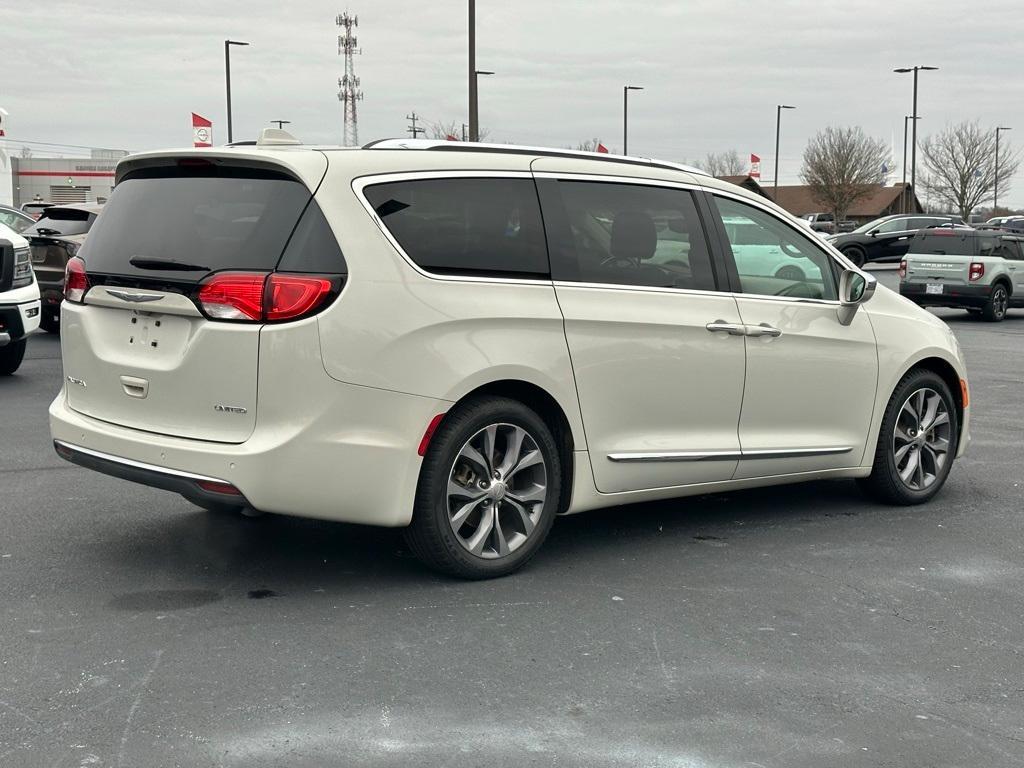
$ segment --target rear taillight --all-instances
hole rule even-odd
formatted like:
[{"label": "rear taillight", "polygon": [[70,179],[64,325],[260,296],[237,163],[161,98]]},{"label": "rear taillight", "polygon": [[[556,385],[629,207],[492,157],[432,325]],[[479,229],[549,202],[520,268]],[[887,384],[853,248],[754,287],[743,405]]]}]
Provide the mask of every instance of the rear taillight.
[{"label": "rear taillight", "polygon": [[263,298],[266,273],[220,273],[209,278],[201,287],[198,296],[198,301],[203,311],[212,319],[252,321],[261,321],[263,317]]},{"label": "rear taillight", "polygon": [[899,266],[899,270],[898,274],[901,279],[905,279],[907,275],[907,260],[902,260]]},{"label": "rear taillight", "polygon": [[252,273],[232,272],[213,275],[202,284],[197,297],[200,308],[211,319],[251,322],[268,322],[294,320],[311,314],[321,308],[341,290],[341,277],[282,273]]},{"label": "rear taillight", "polygon": [[972,262],[969,267],[969,281],[973,282],[979,280],[984,276],[985,272],[984,264],[979,262]]},{"label": "rear taillight", "polygon": [[319,307],[333,293],[334,281],[324,277],[276,273],[272,273],[267,281],[266,296],[266,319],[270,321],[294,319],[303,316]]},{"label": "rear taillight", "polygon": [[82,303],[85,295],[90,287],[83,260],[77,257],[72,257],[66,264],[64,288],[64,296],[66,300],[76,303]]}]

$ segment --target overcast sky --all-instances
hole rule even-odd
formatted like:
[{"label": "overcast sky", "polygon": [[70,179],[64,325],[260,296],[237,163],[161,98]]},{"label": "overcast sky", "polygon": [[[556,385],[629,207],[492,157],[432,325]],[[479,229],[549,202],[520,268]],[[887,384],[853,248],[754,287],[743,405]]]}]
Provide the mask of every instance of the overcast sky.
[{"label": "overcast sky", "polygon": [[[1018,0],[997,0],[975,5],[937,0],[859,0],[853,3],[769,0],[478,0],[477,67],[498,73],[480,80],[480,121],[494,140],[565,147],[596,136],[613,149],[622,147],[622,85],[645,86],[630,98],[630,152],[683,162],[729,148],[762,156],[764,179],[772,178],[776,103],[797,105],[783,116],[780,182],[795,184],[806,139],[825,125],[857,125],[895,147],[895,163],[901,161],[903,116],[911,111],[912,76],[892,74],[892,68],[920,64],[942,68],[921,74],[919,108],[922,135],[964,118],[1015,128],[1003,138],[1024,144],[1024,12]],[[223,39],[251,41],[251,48],[233,48],[232,64],[235,138],[251,138],[272,119],[292,120],[291,130],[306,142],[341,143],[342,109],[336,94],[341,67],[334,18],[346,5],[322,0],[292,1],[22,2],[7,1],[0,36],[3,65],[0,104],[10,112],[10,138],[137,150],[191,144],[190,111],[212,119],[216,143],[226,140]],[[408,135],[406,116],[414,110],[428,122],[466,120],[466,0],[354,0],[348,10],[359,15],[357,71],[366,99],[359,104],[359,140]],[[1024,174],[1000,197],[1024,207]]]}]

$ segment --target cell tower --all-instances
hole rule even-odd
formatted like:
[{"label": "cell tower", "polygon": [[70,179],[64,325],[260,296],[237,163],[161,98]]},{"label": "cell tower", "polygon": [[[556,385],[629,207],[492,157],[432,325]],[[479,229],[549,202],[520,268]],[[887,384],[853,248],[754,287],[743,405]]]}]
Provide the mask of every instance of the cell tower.
[{"label": "cell tower", "polygon": [[352,30],[358,26],[358,17],[350,15],[347,11],[336,16],[336,25],[344,30],[338,37],[338,54],[344,56],[344,76],[338,80],[339,91],[338,98],[344,105],[343,143],[346,147],[358,145],[357,101],[363,100],[363,92],[359,90],[360,80],[354,73],[353,56],[362,52],[357,43],[357,39]]}]

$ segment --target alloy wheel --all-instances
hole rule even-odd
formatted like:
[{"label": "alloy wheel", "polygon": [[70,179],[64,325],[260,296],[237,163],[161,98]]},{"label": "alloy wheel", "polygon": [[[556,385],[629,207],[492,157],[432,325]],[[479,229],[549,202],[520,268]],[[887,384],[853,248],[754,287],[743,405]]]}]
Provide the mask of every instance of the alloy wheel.
[{"label": "alloy wheel", "polygon": [[1000,285],[994,289],[991,300],[993,308],[993,315],[998,318],[1003,317],[1008,309],[1008,296],[1005,288]]},{"label": "alloy wheel", "polygon": [[484,427],[468,440],[457,455],[449,475],[445,497],[449,523],[460,545],[471,554],[486,559],[494,559],[506,556],[524,545],[539,522],[547,497],[547,467],[537,442],[526,430],[514,424],[500,423]]},{"label": "alloy wheel", "polygon": [[922,388],[913,392],[904,403],[897,417],[893,435],[892,448],[897,473],[905,486],[913,491],[922,491],[930,487],[940,476],[949,458],[952,425],[949,412],[945,402],[938,392],[930,388]]}]

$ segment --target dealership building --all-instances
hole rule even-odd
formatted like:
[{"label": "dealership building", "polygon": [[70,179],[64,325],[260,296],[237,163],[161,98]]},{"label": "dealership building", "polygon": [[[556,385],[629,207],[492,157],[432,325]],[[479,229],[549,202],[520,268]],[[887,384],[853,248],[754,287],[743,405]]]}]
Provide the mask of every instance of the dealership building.
[{"label": "dealership building", "polygon": [[16,207],[35,200],[56,203],[104,202],[110,193],[114,182],[114,169],[119,158],[128,153],[122,151],[108,150],[93,150],[89,158],[62,158],[10,157],[11,199]]}]

